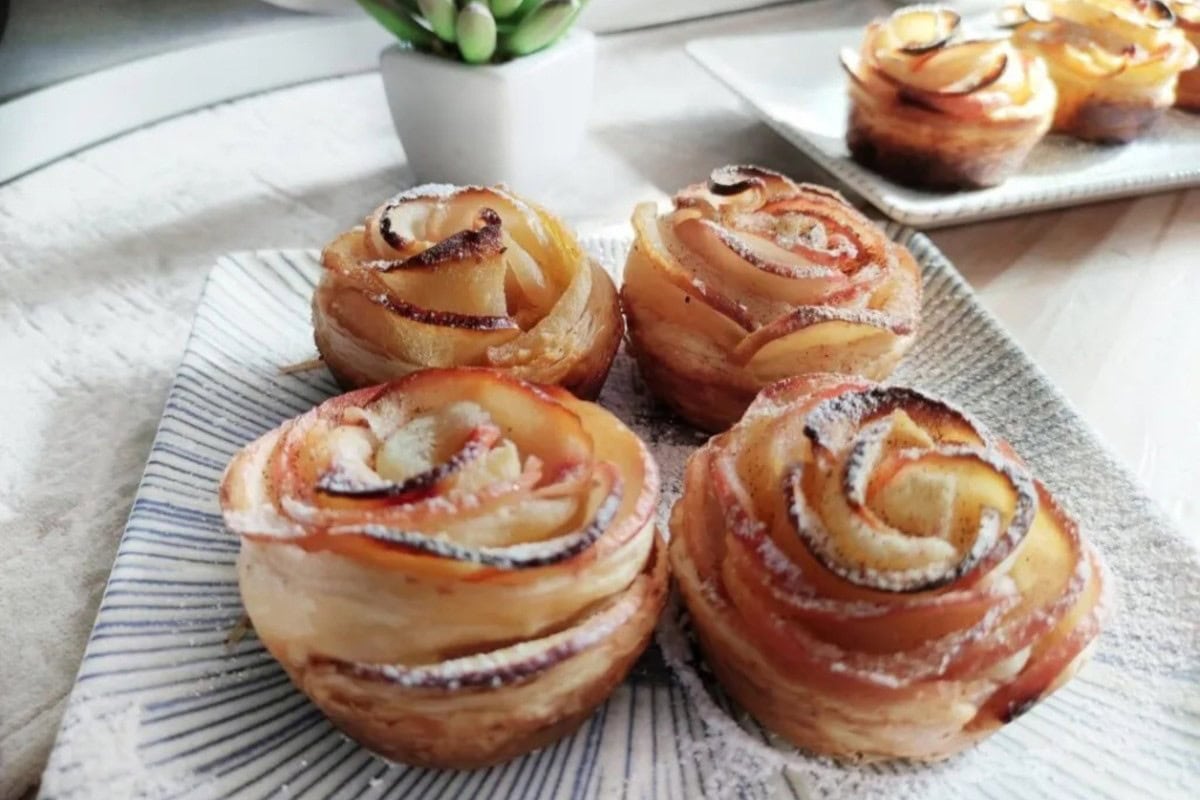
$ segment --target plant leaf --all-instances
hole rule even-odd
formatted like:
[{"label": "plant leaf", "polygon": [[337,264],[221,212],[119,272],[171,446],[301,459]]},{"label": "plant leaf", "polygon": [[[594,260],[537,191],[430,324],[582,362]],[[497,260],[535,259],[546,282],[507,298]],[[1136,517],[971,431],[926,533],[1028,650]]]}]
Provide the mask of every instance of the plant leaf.
[{"label": "plant leaf", "polygon": [[383,0],[358,0],[359,4],[382,26],[398,38],[419,47],[427,48],[432,45],[435,38],[431,31],[424,27],[413,14],[397,3]]}]

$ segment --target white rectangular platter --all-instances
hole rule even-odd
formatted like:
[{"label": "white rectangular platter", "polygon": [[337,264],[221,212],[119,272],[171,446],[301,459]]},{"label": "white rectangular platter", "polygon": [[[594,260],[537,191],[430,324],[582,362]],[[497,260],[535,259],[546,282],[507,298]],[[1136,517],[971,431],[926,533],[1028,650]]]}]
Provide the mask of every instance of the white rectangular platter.
[{"label": "white rectangular platter", "polygon": [[700,39],[687,43],[688,54],[750,105],[766,123],[804,153],[894,220],[913,226],[931,228],[1200,184],[1200,115],[1172,110],[1145,136],[1125,146],[1092,145],[1053,133],[1037,145],[1019,172],[997,187],[941,193],[900,186],[853,162],[844,143],[848,106],[846,77],[839,64],[838,53],[843,46],[857,47],[862,35],[862,26]]}]

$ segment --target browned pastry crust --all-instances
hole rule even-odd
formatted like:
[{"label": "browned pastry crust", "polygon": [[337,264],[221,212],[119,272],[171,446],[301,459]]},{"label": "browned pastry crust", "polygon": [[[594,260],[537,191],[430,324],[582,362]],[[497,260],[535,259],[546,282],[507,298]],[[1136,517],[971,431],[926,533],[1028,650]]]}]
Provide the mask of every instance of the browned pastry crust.
[{"label": "browned pastry crust", "polygon": [[1139,105],[1134,103],[1088,99],[1083,96],[1068,93],[1056,116],[1056,130],[1069,134],[1077,138],[1102,144],[1120,144],[1134,140],[1154,126],[1166,109],[1149,102]]},{"label": "browned pastry crust", "polygon": [[[1176,17],[1178,27],[1182,30],[1193,47],[1200,51],[1200,3],[1195,0],[1172,0],[1171,5]],[[1200,66],[1196,66],[1180,73],[1176,90],[1176,107],[1187,111],[1200,112]]]},{"label": "browned pastry crust", "polygon": [[421,767],[472,769],[503,762],[554,743],[579,727],[622,681],[650,641],[665,601],[669,580],[665,546],[657,535],[645,570],[611,605],[621,605],[623,622],[611,635],[580,651],[564,645],[547,666],[522,674],[498,688],[489,684],[453,689],[445,687],[408,688],[378,675],[359,676],[334,663],[314,661],[285,662],[286,647],[265,639],[264,644],[283,664],[293,682],[313,700],[339,729],[388,759]]},{"label": "browned pastry crust", "polygon": [[1200,112],[1200,68],[1194,68],[1181,74],[1178,81],[1176,106],[1183,110],[1194,112]]},{"label": "browned pastry crust", "polygon": [[686,420],[708,431],[722,430],[737,419],[762,387],[782,377],[813,371],[837,371],[881,378],[888,375],[915,335],[920,304],[920,273],[910,254],[829,188],[794,182],[767,169],[743,166],[717,169],[708,183],[686,188],[676,195],[673,209],[661,216],[653,203],[641,204],[634,213],[635,242],[626,264],[621,296],[629,328],[629,346],[651,391]]},{"label": "browned pastry crust", "polygon": [[547,212],[500,188],[425,186],[401,194],[377,210],[364,225],[341,234],[322,253],[324,271],[313,298],[314,339],[322,357],[340,383],[348,388],[377,384],[428,367],[481,366],[503,369],[522,379],[563,386],[580,397],[595,398],[604,382],[624,331],[615,285],[601,267],[586,257],[569,229]]},{"label": "browned pastry crust", "polygon": [[934,6],[917,6],[898,9],[890,18],[873,22],[868,27],[859,52],[843,51],[842,63],[849,76],[850,109],[846,144],[853,158],[862,165],[904,185],[946,189],[997,185],[1014,172],[1050,127],[1056,94],[1039,59],[1018,53],[1008,41],[957,40],[958,15],[952,11]]},{"label": "browned pastry crust", "polygon": [[[1049,127],[1038,120],[1022,120],[1007,126],[951,121],[939,112],[926,110],[902,100],[894,100],[889,108],[880,108],[878,101],[858,96],[859,92],[851,90],[855,97],[850,113],[847,134],[847,148],[856,162],[898,183],[940,189],[979,188],[997,185],[1016,171]],[[952,125],[953,135],[947,135],[947,127]]]},{"label": "browned pastry crust", "polygon": [[1026,52],[1041,55],[1059,92],[1053,130],[1087,140],[1113,144],[1128,142],[1146,132],[1175,102],[1179,74],[1197,65],[1197,53],[1165,3],[1136,0],[1050,0],[1039,6],[1044,17],[1033,19],[1026,17],[1014,31],[1014,42]]},{"label": "browned pastry crust", "polygon": [[954,408],[914,391],[840,375],[810,375],[787,379],[764,390],[739,423],[698,450],[687,463],[683,493],[671,516],[670,563],[708,661],[726,691],[768,728],[804,749],[852,760],[894,758],[934,760],[950,756],[1012,721],[1069,680],[1089,655],[1107,609],[1107,578],[1100,557],[1010,448]]},{"label": "browned pastry crust", "polygon": [[296,683],[337,726],[371,750],[419,766],[471,768],[493,764],[543,746],[576,727],[619,683],[647,644],[663,606],[668,580],[666,552],[652,520],[658,497],[658,470],[642,443],[610,413],[557,387],[536,387],[494,370],[464,369],[417,372],[392,384],[362,389],[331,400],[252,443],[234,458],[222,483],[221,502],[227,525],[243,537],[238,566],[242,600],[261,640]]},{"label": "browned pastry crust", "polygon": [[745,410],[758,391],[752,380],[716,382],[710,371],[698,365],[692,367],[687,364],[660,359],[652,350],[640,348],[635,324],[630,322],[629,352],[637,361],[642,378],[652,393],[673,412],[703,430],[713,432],[723,430]]}]

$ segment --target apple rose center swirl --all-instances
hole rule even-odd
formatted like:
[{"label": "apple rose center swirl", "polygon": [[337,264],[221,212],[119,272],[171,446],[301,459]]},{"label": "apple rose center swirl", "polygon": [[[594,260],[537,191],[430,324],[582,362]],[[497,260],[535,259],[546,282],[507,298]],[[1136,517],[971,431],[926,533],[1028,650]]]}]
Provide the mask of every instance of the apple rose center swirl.
[{"label": "apple rose center swirl", "polygon": [[[345,731],[380,752],[408,763],[444,766],[475,766],[502,760],[546,743],[580,722],[619,680],[649,639],[665,593],[666,575],[652,516],[658,493],[657,469],[642,443],[611,414],[556,387],[536,387],[491,370],[426,370],[397,382],[336,397],[253,443],[232,462],[221,490],[227,525],[243,537],[238,576],[245,606],[260,637],[301,688]],[[450,712],[460,716],[442,738],[429,739],[430,721]]]},{"label": "apple rose center swirl", "polygon": [[708,659],[727,691],[763,723],[801,747],[843,757],[936,759],[953,754],[1013,719],[1070,678],[1086,658],[1106,610],[1106,576],[1099,556],[1009,447],[962,413],[915,390],[881,386],[847,376],[817,375],[792,378],[767,388],[736,427],[712,440],[688,462],[683,496],[672,512],[671,563]]},{"label": "apple rose center swirl", "polygon": [[1046,92],[1049,82],[1045,64],[1039,59],[1019,52],[1007,37],[973,38],[959,36],[960,17],[955,11],[939,6],[914,6],[896,11],[890,18],[870,24],[859,52],[843,48],[839,56],[843,67],[858,86],[878,95],[898,96],[905,102],[956,117],[987,117],[997,120],[1027,116],[1030,104],[1053,107],[1054,91]]},{"label": "apple rose center swirl", "polygon": [[[1036,493],[1031,476],[1019,465],[978,446],[951,439],[939,443],[916,420],[947,413],[912,390],[892,388],[830,398],[812,410],[804,431],[815,457],[810,467],[797,461],[785,473],[784,486],[790,521],[811,554],[827,569],[852,584],[881,591],[909,592],[929,590],[985,572],[1005,558],[1029,531],[1036,505]],[[968,424],[961,417],[953,423]]]},{"label": "apple rose center swirl", "polygon": [[585,398],[598,394],[624,331],[615,286],[602,268],[589,259],[571,233],[556,217],[501,188],[427,185],[404,192],[379,208],[361,225],[339,236],[322,252],[323,273],[313,299],[315,340],[324,359],[343,385],[360,386],[383,382],[422,368],[468,366],[502,368],[523,379],[563,386]]},{"label": "apple rose center swirl", "polygon": [[692,423],[719,431],[737,419],[759,389],[777,379],[804,372],[837,371],[879,378],[888,374],[915,334],[920,304],[920,273],[910,254],[832,190],[798,182],[760,167],[738,166],[716,169],[707,183],[685,188],[675,196],[673,209],[661,216],[653,203],[641,204],[634,213],[635,245],[627,262],[622,297],[629,325],[631,347],[651,388]]}]

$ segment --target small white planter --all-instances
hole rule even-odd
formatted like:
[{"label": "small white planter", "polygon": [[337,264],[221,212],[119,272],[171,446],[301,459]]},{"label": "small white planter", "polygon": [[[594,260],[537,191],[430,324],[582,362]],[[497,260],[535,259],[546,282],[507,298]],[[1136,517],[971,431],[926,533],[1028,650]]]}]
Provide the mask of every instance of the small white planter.
[{"label": "small white planter", "polygon": [[383,50],[380,67],[391,114],[412,170],[420,181],[466,184],[507,183],[517,189],[530,188],[546,182],[570,162],[585,134],[592,95],[595,60],[595,38],[590,32],[575,30],[544,51],[497,65],[470,65],[396,45]]}]

